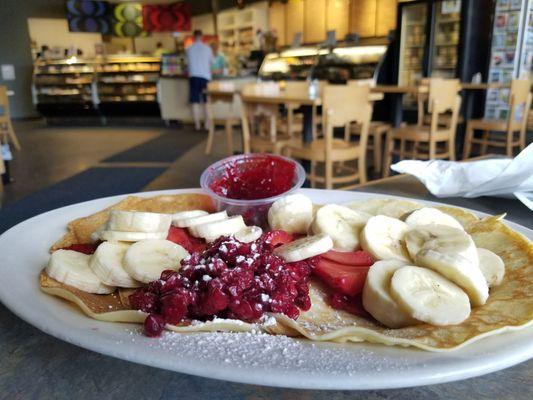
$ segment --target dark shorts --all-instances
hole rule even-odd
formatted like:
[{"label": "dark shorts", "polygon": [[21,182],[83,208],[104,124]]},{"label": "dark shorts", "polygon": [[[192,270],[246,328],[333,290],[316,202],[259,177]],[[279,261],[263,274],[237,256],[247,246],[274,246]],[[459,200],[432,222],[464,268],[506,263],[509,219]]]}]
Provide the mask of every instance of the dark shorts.
[{"label": "dark shorts", "polygon": [[189,103],[197,103],[206,102],[206,98],[205,91],[207,87],[208,80],[204,78],[198,77],[189,77]]}]

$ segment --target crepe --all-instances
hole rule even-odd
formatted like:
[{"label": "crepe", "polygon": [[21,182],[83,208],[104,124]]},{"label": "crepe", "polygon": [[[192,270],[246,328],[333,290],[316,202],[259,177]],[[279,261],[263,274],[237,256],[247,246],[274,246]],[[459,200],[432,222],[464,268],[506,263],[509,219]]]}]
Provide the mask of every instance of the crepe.
[{"label": "crepe", "polygon": [[[219,319],[208,322],[195,322],[189,325],[173,326],[167,325],[167,329],[180,332],[223,331],[239,332],[260,329],[272,334],[282,334],[290,336],[301,336],[314,341],[356,342],[365,341],[390,345],[411,346],[430,351],[445,351],[454,350],[487,336],[520,329],[533,325],[533,245],[527,238],[507,227],[502,221],[502,216],[480,219],[470,212],[455,207],[436,207],[457,219],[472,237],[477,246],[491,250],[502,258],[506,267],[505,277],[501,284],[491,289],[489,299],[485,305],[473,309],[469,318],[459,325],[447,326],[436,326],[424,324],[398,329],[388,329],[373,319],[360,317],[330,307],[327,303],[329,289],[316,280],[312,280],[310,285],[311,309],[302,313],[296,321],[277,313],[262,323],[250,324],[240,321]],[[53,280],[42,273],[40,282],[42,290],[75,303],[90,317],[106,321],[127,322],[142,322],[146,314],[129,309],[127,296],[131,291],[119,291],[110,295],[96,295],[85,293]],[[74,221],[69,225],[68,239],[86,238],[105,220],[109,209],[133,209],[143,211],[174,212],[204,206],[206,210],[211,210],[212,204],[200,195],[177,195],[138,200],[129,198],[114,206],[92,216]],[[52,248],[62,247],[60,243],[69,242],[64,238]],[[387,203],[387,210],[394,209],[390,199]],[[400,208],[405,209],[405,203],[399,203]],[[376,208],[372,213],[380,213]]]}]

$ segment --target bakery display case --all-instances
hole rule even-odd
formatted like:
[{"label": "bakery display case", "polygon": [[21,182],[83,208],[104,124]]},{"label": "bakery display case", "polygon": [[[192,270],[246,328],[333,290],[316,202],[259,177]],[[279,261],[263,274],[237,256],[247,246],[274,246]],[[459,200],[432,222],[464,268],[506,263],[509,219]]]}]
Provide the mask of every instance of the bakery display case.
[{"label": "bakery display case", "polygon": [[60,60],[38,60],[35,65],[33,79],[33,100],[38,111],[46,117],[51,116],[55,117],[79,115],[157,115],[159,111],[157,100],[157,83],[159,78],[161,59],[153,57],[126,56],[122,57],[112,57],[90,60],[81,60],[74,57]]},{"label": "bakery display case", "polygon": [[93,83],[95,71],[95,65],[94,61],[73,58],[58,60],[38,60],[34,66],[32,92],[34,105],[41,114],[48,116],[70,115],[74,113],[81,115],[96,115],[97,111],[93,100],[96,94]]}]

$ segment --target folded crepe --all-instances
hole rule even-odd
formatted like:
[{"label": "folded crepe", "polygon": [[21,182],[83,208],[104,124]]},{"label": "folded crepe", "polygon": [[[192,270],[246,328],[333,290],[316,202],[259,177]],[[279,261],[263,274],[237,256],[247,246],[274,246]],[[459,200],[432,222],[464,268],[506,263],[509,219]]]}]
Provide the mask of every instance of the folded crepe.
[{"label": "folded crepe", "polygon": [[[435,326],[423,323],[418,325],[397,329],[390,329],[371,318],[361,317],[330,307],[327,302],[329,289],[313,278],[310,284],[311,309],[301,313],[296,321],[281,314],[272,314],[256,323],[248,323],[236,320],[220,319],[205,322],[197,321],[181,325],[167,325],[167,329],[179,332],[231,331],[238,332],[261,330],[269,333],[303,337],[315,341],[354,342],[365,341],[390,345],[411,346],[430,351],[445,351],[457,349],[484,337],[525,328],[533,324],[533,244],[525,237],[506,226],[500,217],[479,218],[466,210],[450,207],[437,207],[442,211],[456,218],[472,237],[477,246],[493,251],[503,259],[506,269],[503,283],[490,289],[490,295],[485,305],[473,308],[469,318],[459,325],[445,326]],[[51,251],[74,244],[89,242],[91,234],[107,220],[109,211],[114,209],[168,213],[194,209],[201,209],[211,212],[215,209],[210,197],[199,194],[182,194],[148,198],[130,197],[98,213],[68,223],[68,233],[52,247]],[[128,298],[133,289],[119,289],[112,294],[100,295],[87,293],[54,280],[43,271],[40,276],[40,287],[46,293],[60,297],[76,304],[85,313],[92,318],[104,321],[142,323],[147,315],[143,312],[131,309]],[[387,214],[398,214],[400,210],[419,208],[421,204],[391,199],[364,202],[368,212],[373,205],[372,214],[378,214],[384,209]]]}]

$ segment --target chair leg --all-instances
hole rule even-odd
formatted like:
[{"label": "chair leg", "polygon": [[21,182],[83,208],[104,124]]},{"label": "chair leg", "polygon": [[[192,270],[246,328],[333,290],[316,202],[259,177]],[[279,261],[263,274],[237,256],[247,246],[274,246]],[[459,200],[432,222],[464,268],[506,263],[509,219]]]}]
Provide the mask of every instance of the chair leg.
[{"label": "chair leg", "polygon": [[325,165],[325,183],[326,189],[333,189],[333,162],[330,160],[326,160]]},{"label": "chair leg", "polygon": [[481,154],[479,155],[483,155],[487,154],[488,147],[488,143],[487,142],[489,139],[489,131],[487,130],[485,130],[482,135],[482,137],[483,143],[481,144],[480,151]]},{"label": "chair leg", "polygon": [[434,140],[430,140],[429,145],[429,159],[431,160],[436,158],[436,143]]},{"label": "chair leg", "polygon": [[509,131],[511,132],[507,132],[506,143],[506,153],[508,157],[513,157],[513,147],[514,131]]},{"label": "chair leg", "polygon": [[384,159],[383,172],[383,177],[388,177],[390,174],[390,169],[392,154],[392,149],[393,151],[394,144],[391,132],[387,132],[385,143]]},{"label": "chair leg", "polygon": [[215,130],[215,123],[212,119],[209,124],[209,127],[207,141],[205,150],[205,154],[209,155],[210,153],[211,155],[213,140],[214,140]]},{"label": "chair leg", "polygon": [[374,140],[373,147],[373,154],[374,170],[379,173],[382,169],[382,133],[378,133],[373,136],[373,142]]},{"label": "chair leg", "polygon": [[364,184],[367,182],[366,163],[365,157],[359,157],[358,160],[358,168],[359,180],[360,184]]},{"label": "chair leg", "polygon": [[316,161],[311,161],[310,170],[310,180],[311,188],[316,188]]},{"label": "chair leg", "polygon": [[228,156],[232,156],[233,154],[233,124],[232,126],[233,121],[231,119],[227,119],[225,122],[226,142],[227,148],[227,152]]},{"label": "chair leg", "polygon": [[468,121],[467,124],[464,142],[462,159],[464,160],[469,158],[470,156],[472,142],[473,136],[473,130],[471,125]]},{"label": "chair leg", "polygon": [[519,136],[519,146],[521,152],[526,146],[526,129],[527,128],[523,127],[520,129]]},{"label": "chair leg", "polygon": [[7,122],[7,128],[8,134],[12,141],[16,150],[21,150],[21,146],[17,136],[16,135],[14,130],[10,118]]}]

